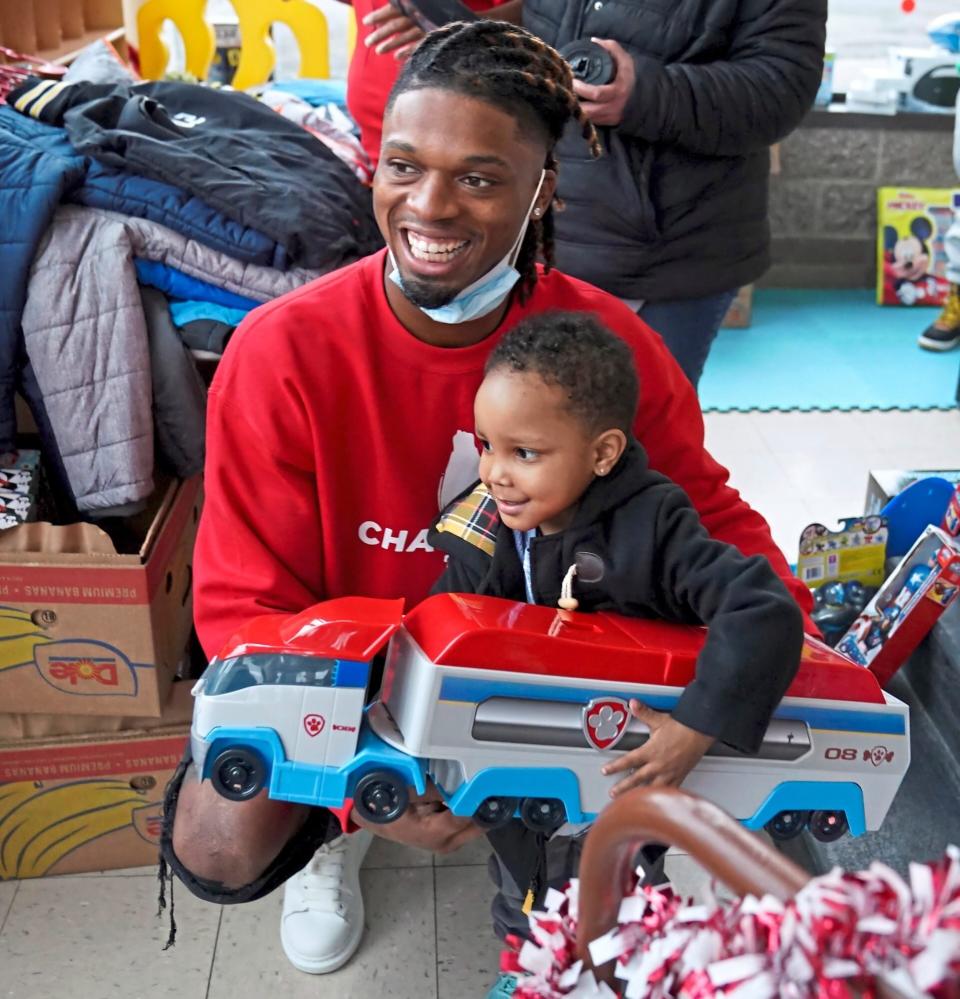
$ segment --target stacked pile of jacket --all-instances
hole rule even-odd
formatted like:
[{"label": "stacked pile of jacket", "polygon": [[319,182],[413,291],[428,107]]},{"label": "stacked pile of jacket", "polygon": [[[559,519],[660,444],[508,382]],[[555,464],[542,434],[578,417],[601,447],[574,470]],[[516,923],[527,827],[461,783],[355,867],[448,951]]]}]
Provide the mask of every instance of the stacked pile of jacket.
[{"label": "stacked pile of jacket", "polygon": [[81,515],[97,517],[133,512],[151,495],[156,465],[182,477],[202,468],[205,390],[187,347],[220,352],[229,330],[252,308],[381,246],[368,192],[348,166],[318,138],[247,95],[178,82],[100,84],[32,79],[10,94],[0,110],[0,368],[0,454],[15,449],[14,393],[21,392],[34,415],[53,487]]}]

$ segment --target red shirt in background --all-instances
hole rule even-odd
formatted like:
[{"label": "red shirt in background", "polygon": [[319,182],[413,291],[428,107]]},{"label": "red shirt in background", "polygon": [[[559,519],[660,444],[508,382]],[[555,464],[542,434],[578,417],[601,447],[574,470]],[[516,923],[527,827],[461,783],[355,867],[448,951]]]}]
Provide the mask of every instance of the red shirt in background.
[{"label": "red shirt in background", "polygon": [[473,433],[473,401],[489,350],[523,317],[553,309],[587,311],[621,336],[634,350],[641,389],[635,433],[649,454],[650,465],[684,488],[711,534],[749,554],[764,553],[804,608],[812,606],[808,590],[791,574],[765,523],[727,483],[728,473],[704,449],[702,415],[696,394],[660,338],[620,301],[593,287],[555,271],[540,279],[530,299],[523,305],[515,298],[498,330],[477,345],[444,349],[419,341],[398,322],[386,299],[383,276],[386,250],[321,278],[254,311],[233,336],[210,390],[207,427],[206,498],[196,546],[196,624],[205,651],[212,656],[239,626],[258,614],[299,612],[316,601],[345,594],[406,598],[408,607],[425,597],[444,567],[442,556],[427,545],[427,529],[440,508],[477,478],[478,453]]},{"label": "red shirt in background", "polygon": [[[351,114],[361,131],[361,143],[375,165],[379,160],[384,109],[391,89],[397,78],[401,64],[392,51],[381,56],[362,42],[373,31],[362,23],[364,17],[383,6],[388,0],[352,0],[357,26],[357,40],[348,71],[347,104]],[[467,6],[476,11],[486,11],[506,0],[464,0]]]}]

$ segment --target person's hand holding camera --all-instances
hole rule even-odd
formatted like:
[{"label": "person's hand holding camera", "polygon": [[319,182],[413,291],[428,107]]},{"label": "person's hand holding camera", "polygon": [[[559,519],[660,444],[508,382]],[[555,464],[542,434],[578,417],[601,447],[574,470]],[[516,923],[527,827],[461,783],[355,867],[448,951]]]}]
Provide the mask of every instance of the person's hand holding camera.
[{"label": "person's hand holding camera", "polygon": [[390,3],[386,3],[381,7],[377,8],[363,18],[363,25],[375,29],[363,40],[366,47],[373,47],[378,54],[386,54],[392,51],[398,60],[406,58],[424,36],[424,30]]},{"label": "person's hand holding camera", "polygon": [[608,126],[618,126],[622,120],[627,103],[632,93],[636,78],[636,72],[632,57],[615,41],[593,37],[592,41],[609,52],[616,65],[616,75],[611,83],[602,85],[592,85],[575,78],[573,86],[585,113],[595,125]]}]

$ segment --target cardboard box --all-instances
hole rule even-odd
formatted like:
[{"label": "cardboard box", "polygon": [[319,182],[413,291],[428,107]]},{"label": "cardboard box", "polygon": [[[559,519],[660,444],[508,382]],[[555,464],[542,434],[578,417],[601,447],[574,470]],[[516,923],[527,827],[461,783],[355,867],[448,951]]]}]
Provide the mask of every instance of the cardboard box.
[{"label": "cardboard box", "polygon": [[892,188],[878,188],[877,288],[876,301],[880,305],[929,306],[943,306],[949,289],[946,273],[947,261],[945,246],[945,235],[953,220],[955,211],[960,205],[960,190],[933,188],[904,189]]},{"label": "cardboard box", "polygon": [[869,516],[878,513],[889,500],[900,493],[914,482],[924,478],[933,477],[942,478],[954,484],[960,483],[960,469],[946,470],[873,470],[869,472],[864,508],[864,514]]},{"label": "cardboard box", "polygon": [[909,656],[960,592],[960,542],[932,525],[927,528],[836,646],[837,651],[873,672],[881,685],[885,685]]},{"label": "cardboard box", "polygon": [[750,326],[752,315],[753,284],[741,287],[729,308],[721,324],[725,328],[746,328]]},{"label": "cardboard box", "polygon": [[150,865],[157,861],[164,790],[184,752],[189,732],[191,683],[177,683],[160,725],[152,729],[68,738],[0,741],[0,882],[5,880]]},{"label": "cardboard box", "polygon": [[59,527],[42,523],[21,525],[0,534],[0,709],[8,713],[28,713],[159,717],[189,637],[192,620],[192,556],[201,502],[200,477],[170,484],[144,516],[135,536],[142,539],[134,554],[118,554],[106,533],[86,523]]}]

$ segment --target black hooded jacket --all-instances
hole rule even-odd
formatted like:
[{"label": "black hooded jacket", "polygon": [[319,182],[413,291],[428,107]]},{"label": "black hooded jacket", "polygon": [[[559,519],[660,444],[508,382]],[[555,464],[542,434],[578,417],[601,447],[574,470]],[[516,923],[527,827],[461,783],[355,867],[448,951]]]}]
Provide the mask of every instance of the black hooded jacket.
[{"label": "black hooded jacket", "polygon": [[567,206],[557,217],[557,267],[621,297],[652,301],[693,298],[735,289],[759,277],[769,265],[768,189],[769,147],[796,128],[811,106],[822,76],[827,0],[523,0],[523,26],[558,48],[576,39],[602,38],[618,41],[633,58],[637,79],[619,126],[598,129],[605,156],[592,161],[577,126],[571,126],[558,148],[560,167],[558,193]]},{"label": "black hooded jacket", "polygon": [[[803,638],[801,611],[763,556],[745,557],[734,547],[710,537],[682,489],[649,467],[642,447],[634,441],[608,476],[595,479],[583,496],[570,527],[560,533],[536,537],[531,544],[531,574],[535,603],[554,606],[560,597],[562,579],[572,563],[579,569],[572,589],[582,611],[614,611],[630,616],[706,624],[709,630],[692,680],[672,713],[675,720],[745,752],[758,751],[771,716],[797,671]],[[493,499],[479,483],[451,502],[430,531],[430,544],[448,554],[448,565],[433,591],[482,594],[525,601],[524,575],[511,529],[500,523]],[[483,532],[462,528],[464,522],[485,524]],[[492,558],[489,553],[491,536],[496,535]]]}]

